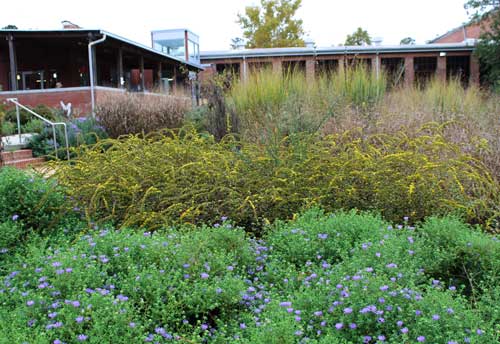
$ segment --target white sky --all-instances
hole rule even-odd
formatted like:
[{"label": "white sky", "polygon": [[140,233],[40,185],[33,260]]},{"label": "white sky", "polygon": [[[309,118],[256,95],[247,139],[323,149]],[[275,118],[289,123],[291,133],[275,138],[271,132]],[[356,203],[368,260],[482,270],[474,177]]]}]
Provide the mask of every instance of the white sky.
[{"label": "white sky", "polygon": [[[259,4],[260,0],[134,0],[88,0],[81,2],[69,0],[22,0],[0,11],[0,27],[10,24],[16,25],[21,29],[59,29],[61,20],[68,20],[90,29],[100,28],[150,46],[150,31],[159,29],[188,28],[199,35],[201,50],[228,50],[231,38],[241,35],[241,31],[236,21],[238,13],[244,13],[245,6]],[[468,17],[463,7],[464,0],[304,0],[296,16],[304,20],[304,29],[319,46],[337,45],[344,42],[346,35],[351,33],[360,26],[367,30],[372,37],[380,36],[384,39],[383,44],[398,44],[401,39],[408,36],[414,37],[419,44],[464,23]]]}]

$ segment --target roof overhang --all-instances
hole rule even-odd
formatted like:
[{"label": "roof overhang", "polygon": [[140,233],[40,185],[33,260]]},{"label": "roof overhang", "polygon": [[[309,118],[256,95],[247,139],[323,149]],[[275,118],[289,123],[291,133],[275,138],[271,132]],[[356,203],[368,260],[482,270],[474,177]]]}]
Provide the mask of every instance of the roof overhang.
[{"label": "roof overhang", "polygon": [[169,55],[137,42],[125,38],[107,31],[98,29],[62,29],[60,30],[0,30],[0,37],[3,36],[11,35],[15,37],[34,38],[68,38],[83,37],[88,38],[91,40],[96,40],[102,38],[105,34],[106,37],[134,47],[139,50],[157,57],[162,58],[176,62],[185,66],[192,70],[204,70],[201,64],[186,61],[182,59]]},{"label": "roof overhang", "polygon": [[237,50],[221,51],[201,52],[201,60],[205,61],[223,59],[240,59],[247,58],[270,57],[303,56],[341,55],[370,54],[422,53],[437,52],[474,51],[475,47],[473,44],[465,43],[449,43],[447,44],[402,45],[372,46],[348,46],[309,48],[274,48],[252,49]]}]

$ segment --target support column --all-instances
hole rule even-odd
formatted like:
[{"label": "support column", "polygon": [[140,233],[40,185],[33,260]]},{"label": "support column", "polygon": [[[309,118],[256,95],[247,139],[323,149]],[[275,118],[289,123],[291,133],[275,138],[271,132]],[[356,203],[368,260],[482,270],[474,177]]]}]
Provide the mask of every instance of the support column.
[{"label": "support column", "polygon": [[439,81],[445,82],[446,80],[446,56],[439,56],[437,60],[437,77]]},{"label": "support column", "polygon": [[241,75],[241,79],[244,83],[245,82],[248,80],[248,64],[246,59],[245,56],[240,64]]},{"label": "support column", "polygon": [[377,78],[378,79],[380,75],[380,57],[378,54],[371,59],[372,66],[372,70],[375,74]]},{"label": "support column", "polygon": [[160,62],[158,62],[157,69],[157,85],[158,89],[162,94],[163,92],[162,75],[162,63]]},{"label": "support column", "polygon": [[16,91],[17,89],[17,65],[15,48],[14,43],[14,39],[12,35],[9,35],[7,39],[8,40],[9,50],[10,73],[11,78],[10,83],[11,81],[11,91]]},{"label": "support column", "polygon": [[282,72],[282,61],[280,59],[276,58],[275,57],[272,61],[272,66],[274,74],[275,73],[277,73],[281,74]]},{"label": "support column", "polygon": [[97,75],[98,77],[98,67],[96,61],[96,46],[93,46],[92,49],[92,58],[93,74],[94,86],[98,86],[99,83],[98,82]]},{"label": "support column", "polygon": [[315,71],[316,63],[315,58],[311,58],[311,59],[306,60],[306,78],[308,82],[314,82],[315,78]]},{"label": "support column", "polygon": [[117,87],[121,89],[123,88],[124,81],[123,64],[123,52],[121,46],[118,50],[117,63]]},{"label": "support column", "polygon": [[470,70],[469,85],[479,86],[480,84],[480,67],[479,60],[475,54],[470,55]]},{"label": "support column", "polygon": [[342,58],[338,59],[338,72],[340,73],[344,73],[345,71],[345,60],[342,56]]},{"label": "support column", "polygon": [[405,85],[408,87],[412,87],[414,84],[415,77],[414,62],[414,57],[412,56],[409,56],[405,57]]},{"label": "support column", "polygon": [[140,76],[140,86],[141,90],[139,91],[143,92],[145,91],[145,87],[144,72],[144,58],[141,54],[139,62]]}]

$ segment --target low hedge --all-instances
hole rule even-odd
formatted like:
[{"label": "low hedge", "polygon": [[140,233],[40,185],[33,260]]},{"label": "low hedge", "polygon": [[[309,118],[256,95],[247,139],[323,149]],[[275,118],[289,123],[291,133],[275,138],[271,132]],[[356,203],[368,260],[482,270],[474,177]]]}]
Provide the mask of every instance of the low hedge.
[{"label": "low hedge", "polygon": [[407,215],[411,221],[418,221],[429,215],[456,214],[471,223],[480,223],[490,227],[494,226],[498,208],[498,184],[482,164],[443,137],[437,127],[430,126],[414,137],[409,137],[402,131],[393,136],[378,136],[363,137],[353,133],[336,136],[301,135],[289,137],[270,146],[264,146],[241,142],[230,135],[218,143],[211,137],[186,129],[175,133],[171,131],[144,137],[130,136],[114,140],[105,140],[92,147],[83,149],[71,164],[58,164],[55,176],[60,184],[64,186],[75,203],[86,212],[89,221],[96,217],[102,221],[111,220],[120,225],[131,226],[146,226],[151,229],[178,222],[191,223],[207,222],[212,223],[222,216],[228,216],[238,224],[255,229],[278,218],[289,218],[302,209],[318,204],[327,211],[339,209],[355,209],[377,211],[388,221],[399,221]]}]

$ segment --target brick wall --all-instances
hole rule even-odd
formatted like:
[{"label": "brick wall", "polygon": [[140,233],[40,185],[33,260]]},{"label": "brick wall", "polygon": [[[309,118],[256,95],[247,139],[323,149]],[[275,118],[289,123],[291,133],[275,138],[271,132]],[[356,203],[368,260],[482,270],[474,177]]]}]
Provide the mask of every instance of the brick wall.
[{"label": "brick wall", "polygon": [[74,89],[66,89],[59,91],[53,89],[46,91],[31,91],[9,92],[0,92],[0,102],[5,102],[7,98],[18,98],[19,103],[30,106],[36,106],[42,104],[55,108],[61,108],[60,103],[62,100],[65,104],[72,103],[73,113],[77,115],[85,115],[91,112],[91,101],[90,88],[76,88]]}]

